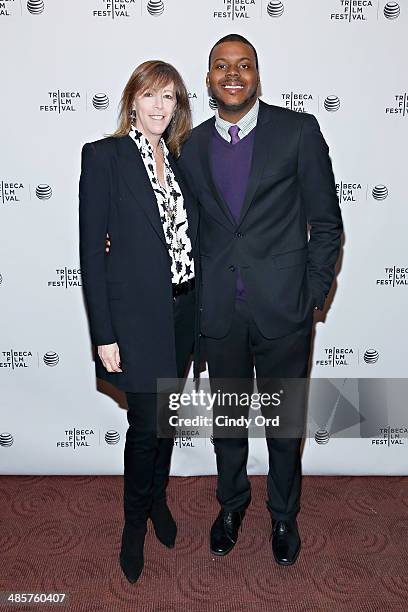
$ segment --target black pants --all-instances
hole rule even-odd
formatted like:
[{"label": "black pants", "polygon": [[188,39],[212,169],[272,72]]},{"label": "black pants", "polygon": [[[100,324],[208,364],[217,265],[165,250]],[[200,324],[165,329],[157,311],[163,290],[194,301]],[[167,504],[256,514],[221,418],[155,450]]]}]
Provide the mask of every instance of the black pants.
[{"label": "black pants", "polygon": [[[127,393],[128,410],[127,417],[129,425],[126,436],[124,456],[124,509],[125,521],[136,526],[142,526],[146,522],[152,503],[160,503],[166,501],[166,489],[169,477],[171,457],[173,448],[173,439],[157,438],[157,393]],[[194,346],[194,290],[187,294],[177,297],[174,302],[175,333],[177,368],[177,374],[179,378],[184,378]]]},{"label": "black pants", "polygon": [[[295,333],[276,339],[267,339],[261,335],[252,317],[246,301],[237,300],[232,325],[228,335],[220,339],[205,337],[204,341],[210,379],[229,379],[230,386],[236,378],[236,388],[242,393],[247,382],[253,380],[253,369],[255,365],[259,391],[263,392],[258,381],[279,378],[306,378],[311,344],[312,313],[306,326]],[[301,463],[300,454],[301,436],[297,437],[267,437],[267,442],[269,457],[269,470],[267,478],[268,507],[274,518],[282,521],[295,517],[300,508],[301,478]],[[247,476],[248,437],[232,438],[218,437],[219,432],[218,428],[214,442],[218,469],[217,498],[223,509],[230,511],[244,510],[249,504],[251,497],[250,483]],[[302,392],[296,399],[297,405],[288,406],[297,413],[297,422],[300,413],[304,416],[304,394]],[[252,388],[247,388],[248,393],[252,392]]]}]

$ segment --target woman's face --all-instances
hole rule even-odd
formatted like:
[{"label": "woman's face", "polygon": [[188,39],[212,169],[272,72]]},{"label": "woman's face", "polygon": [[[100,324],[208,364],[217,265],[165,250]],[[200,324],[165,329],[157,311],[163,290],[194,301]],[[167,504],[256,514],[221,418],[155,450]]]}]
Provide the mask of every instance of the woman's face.
[{"label": "woman's face", "polygon": [[172,82],[160,89],[149,89],[140,94],[136,95],[133,102],[133,107],[136,112],[136,128],[144,134],[148,140],[155,140],[162,135],[169,124],[176,106],[176,95],[174,89],[174,83]]}]

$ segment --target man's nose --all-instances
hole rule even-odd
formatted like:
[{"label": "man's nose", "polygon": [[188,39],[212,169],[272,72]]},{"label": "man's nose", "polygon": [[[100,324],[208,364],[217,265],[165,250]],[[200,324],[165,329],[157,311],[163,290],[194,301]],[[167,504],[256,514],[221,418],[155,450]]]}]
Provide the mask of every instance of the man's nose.
[{"label": "man's nose", "polygon": [[234,76],[238,76],[239,75],[239,71],[237,66],[232,65],[228,67],[227,74],[228,77]]}]

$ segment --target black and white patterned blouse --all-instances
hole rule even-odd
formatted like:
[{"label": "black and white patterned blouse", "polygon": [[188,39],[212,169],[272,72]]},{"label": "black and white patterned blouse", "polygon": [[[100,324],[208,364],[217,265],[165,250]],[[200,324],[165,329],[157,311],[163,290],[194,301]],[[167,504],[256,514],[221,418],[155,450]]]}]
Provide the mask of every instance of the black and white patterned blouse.
[{"label": "black and white patterned blouse", "polygon": [[191,242],[187,233],[188,221],[182,192],[178,184],[173,171],[168,160],[168,149],[162,137],[160,141],[164,160],[164,173],[167,190],[159,183],[152,145],[144,135],[133,127],[128,134],[137,145],[142,158],[156,198],[165,238],[171,260],[172,284],[179,284],[194,277],[194,265]]}]

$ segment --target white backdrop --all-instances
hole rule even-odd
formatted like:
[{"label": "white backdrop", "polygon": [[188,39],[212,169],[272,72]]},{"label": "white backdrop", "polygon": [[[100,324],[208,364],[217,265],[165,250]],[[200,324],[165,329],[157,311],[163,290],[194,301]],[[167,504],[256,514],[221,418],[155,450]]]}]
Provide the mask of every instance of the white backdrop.
[{"label": "white backdrop", "polygon": [[[406,435],[408,420],[391,414],[394,409],[403,414],[403,385],[381,379],[407,377],[408,362],[406,358],[408,277],[406,188],[403,164],[407,139],[408,104],[406,72],[408,9],[406,0],[397,3],[374,0],[149,0],[128,0],[114,3],[103,0],[0,0],[1,97],[0,102],[0,233],[0,473],[121,474],[122,454],[127,423],[125,413],[113,399],[96,391],[85,313],[82,300],[78,250],[78,184],[81,146],[115,130],[119,96],[133,68],[146,59],[165,59],[180,69],[190,93],[195,125],[212,115],[205,85],[208,51],[218,38],[233,31],[248,37],[258,50],[264,101],[316,114],[330,148],[345,226],[344,254],[332,304],[324,320],[316,324],[312,376],[337,378],[338,395],[316,396],[303,459],[304,473],[407,474],[408,464]],[[172,473],[182,475],[215,473],[215,462],[211,441],[177,437]],[[372,417],[369,430],[350,428],[349,435],[337,438],[330,426],[334,408],[340,410],[339,397],[358,412],[365,409]],[[250,473],[266,472],[265,440],[251,440]]]}]

